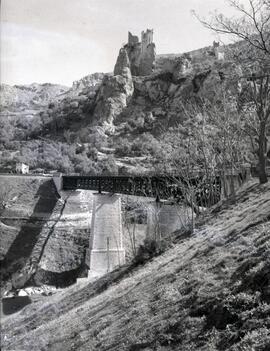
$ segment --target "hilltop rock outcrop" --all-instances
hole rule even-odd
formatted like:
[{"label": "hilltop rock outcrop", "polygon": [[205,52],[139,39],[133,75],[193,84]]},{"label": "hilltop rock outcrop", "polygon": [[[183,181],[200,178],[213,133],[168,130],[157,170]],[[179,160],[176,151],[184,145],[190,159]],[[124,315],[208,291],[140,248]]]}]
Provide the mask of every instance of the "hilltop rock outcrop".
[{"label": "hilltop rock outcrop", "polygon": [[94,74],[90,74],[84,77],[79,80],[73,82],[71,90],[79,93],[86,89],[90,90],[88,89],[96,90],[97,88],[101,83],[103,78],[104,78],[104,74],[102,73],[92,73]]},{"label": "hilltop rock outcrop", "polygon": [[129,32],[128,39],[128,43],[120,49],[116,64],[115,64],[113,76],[107,75],[104,78],[96,97],[94,113],[94,120],[101,124],[107,133],[113,133],[115,130],[114,121],[124,110],[133,94],[134,90],[134,86],[132,76],[145,76],[150,75],[153,71],[156,53],[155,52],[155,45],[153,42],[153,30],[146,29],[148,30],[141,32],[141,41],[140,43],[138,37],[133,35]]},{"label": "hilltop rock outcrop", "polygon": [[105,75],[95,100],[94,120],[97,120],[99,124],[101,124],[106,132],[110,133],[114,133],[114,125],[113,123],[115,119],[124,109],[133,93],[134,89],[133,80],[131,75],[129,58],[125,49],[121,47],[119,54],[115,67],[113,76],[109,75]]},{"label": "hilltop rock outcrop", "polygon": [[125,48],[121,48],[119,52],[118,58],[114,68],[114,75],[127,75],[129,70],[130,70],[130,63],[129,58],[127,52]]}]

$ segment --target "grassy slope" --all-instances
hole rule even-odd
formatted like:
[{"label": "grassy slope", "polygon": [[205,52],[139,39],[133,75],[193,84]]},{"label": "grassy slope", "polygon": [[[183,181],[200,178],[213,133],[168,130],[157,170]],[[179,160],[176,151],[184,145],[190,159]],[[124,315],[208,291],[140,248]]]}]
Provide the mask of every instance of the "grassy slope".
[{"label": "grassy slope", "polygon": [[124,268],[105,277],[93,284],[87,283],[74,286],[42,302],[30,305],[5,320],[2,332],[3,350],[169,350],[258,350],[265,351],[270,349],[270,211],[270,184],[263,186],[252,186],[240,193],[237,204],[223,207],[209,218],[207,224],[201,226],[192,237],[186,238],[179,236],[175,245],[161,256],[132,271]]}]

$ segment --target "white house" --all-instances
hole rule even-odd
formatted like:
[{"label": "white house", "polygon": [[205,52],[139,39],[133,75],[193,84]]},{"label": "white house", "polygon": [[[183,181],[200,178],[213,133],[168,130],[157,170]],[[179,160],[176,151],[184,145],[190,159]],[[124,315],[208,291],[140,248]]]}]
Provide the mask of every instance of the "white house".
[{"label": "white house", "polygon": [[24,174],[28,174],[29,172],[29,166],[23,163],[16,163],[16,173]]},{"label": "white house", "polygon": [[222,61],[225,60],[225,53],[223,52],[218,52],[217,55],[217,59]]}]

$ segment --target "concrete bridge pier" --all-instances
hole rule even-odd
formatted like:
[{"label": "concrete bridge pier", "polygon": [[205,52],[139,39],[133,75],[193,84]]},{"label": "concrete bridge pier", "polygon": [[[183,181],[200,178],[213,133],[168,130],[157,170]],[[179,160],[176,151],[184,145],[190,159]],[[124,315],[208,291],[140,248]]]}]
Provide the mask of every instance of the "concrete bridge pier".
[{"label": "concrete bridge pier", "polygon": [[121,265],[125,262],[125,251],[123,247],[123,237],[121,211],[121,199],[120,195],[100,194],[94,194],[92,221],[90,241],[89,247],[90,253],[90,265],[89,277],[101,276]]},{"label": "concrete bridge pier", "polygon": [[250,180],[251,176],[251,174],[250,167],[243,167],[242,169],[236,170],[227,170],[221,177],[221,199],[225,199],[230,196],[235,194],[236,191],[246,182]]},{"label": "concrete bridge pier", "polygon": [[187,228],[190,224],[192,219],[192,213],[191,209],[187,206],[180,205],[171,203],[167,201],[162,201],[160,202],[153,202],[148,204],[147,213],[147,237],[159,240],[163,238],[167,235],[171,233],[184,227]]}]

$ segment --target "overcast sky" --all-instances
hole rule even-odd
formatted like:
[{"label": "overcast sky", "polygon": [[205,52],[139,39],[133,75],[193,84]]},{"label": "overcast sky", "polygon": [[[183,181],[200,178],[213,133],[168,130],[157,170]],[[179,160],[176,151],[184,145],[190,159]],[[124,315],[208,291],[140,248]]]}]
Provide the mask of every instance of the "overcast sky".
[{"label": "overcast sky", "polygon": [[146,28],[153,28],[157,53],[179,53],[210,45],[215,38],[212,33],[205,29],[201,25],[191,14],[192,9],[202,16],[207,16],[216,9],[232,16],[232,10],[225,4],[226,0],[1,0],[1,82],[9,84],[28,84],[34,82],[42,83],[47,82],[71,85],[73,81],[79,79],[88,74],[96,72],[112,72],[121,45],[127,41],[128,30],[137,35]]}]

